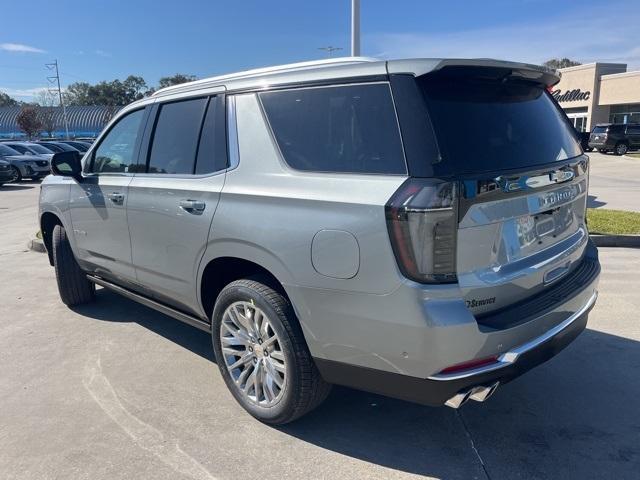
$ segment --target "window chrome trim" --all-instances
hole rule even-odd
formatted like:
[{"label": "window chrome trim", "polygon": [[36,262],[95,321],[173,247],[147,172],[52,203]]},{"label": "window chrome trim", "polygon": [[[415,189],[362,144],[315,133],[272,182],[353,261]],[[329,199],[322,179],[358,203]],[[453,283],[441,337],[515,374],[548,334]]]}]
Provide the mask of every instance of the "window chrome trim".
[{"label": "window chrome trim", "polygon": [[543,334],[535,338],[528,342],[513,348],[499,356],[495,363],[491,363],[480,367],[456,373],[446,374],[436,374],[428,377],[429,380],[444,381],[458,380],[471,377],[500,369],[512,365],[518,360],[520,356],[538,347],[563,331],[590,309],[595,304],[598,294],[595,290],[588,301],[577,311],[565,320]]},{"label": "window chrome trim", "polygon": [[227,131],[228,153],[229,163],[228,170],[235,169],[239,164],[240,159],[237,126],[237,120],[235,95],[227,95]]}]

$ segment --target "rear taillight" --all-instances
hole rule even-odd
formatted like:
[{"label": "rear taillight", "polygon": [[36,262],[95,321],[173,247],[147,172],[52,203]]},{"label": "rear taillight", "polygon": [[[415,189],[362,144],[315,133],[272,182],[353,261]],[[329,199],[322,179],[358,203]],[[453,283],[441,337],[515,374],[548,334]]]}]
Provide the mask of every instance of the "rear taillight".
[{"label": "rear taillight", "polygon": [[448,283],[457,281],[456,270],[457,194],[457,183],[433,179],[423,179],[411,178],[403,183],[386,205],[386,219],[392,245],[400,269],[405,276],[420,283]]}]

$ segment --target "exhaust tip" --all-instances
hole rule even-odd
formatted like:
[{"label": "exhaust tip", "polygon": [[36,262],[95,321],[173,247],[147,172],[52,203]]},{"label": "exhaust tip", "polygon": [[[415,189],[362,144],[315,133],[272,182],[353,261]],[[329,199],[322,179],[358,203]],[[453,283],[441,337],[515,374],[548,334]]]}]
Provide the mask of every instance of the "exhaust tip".
[{"label": "exhaust tip", "polygon": [[472,392],[471,389],[467,391],[458,393],[446,401],[445,405],[452,408],[457,409],[467,402]]},{"label": "exhaust tip", "polygon": [[469,398],[472,400],[479,402],[483,402],[489,398],[493,394],[497,388],[500,382],[496,382],[489,386],[481,386],[473,388],[470,393]]}]

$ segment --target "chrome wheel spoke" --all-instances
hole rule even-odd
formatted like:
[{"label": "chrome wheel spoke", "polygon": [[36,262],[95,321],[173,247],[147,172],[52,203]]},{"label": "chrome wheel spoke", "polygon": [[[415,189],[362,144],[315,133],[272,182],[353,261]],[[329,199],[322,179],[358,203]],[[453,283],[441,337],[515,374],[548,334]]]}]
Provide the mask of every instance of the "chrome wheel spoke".
[{"label": "chrome wheel spoke", "polygon": [[287,369],[286,360],[278,336],[266,314],[252,302],[237,301],[230,305],[224,312],[219,333],[224,363],[240,394],[248,400],[261,406],[271,406],[280,400],[285,389]]}]

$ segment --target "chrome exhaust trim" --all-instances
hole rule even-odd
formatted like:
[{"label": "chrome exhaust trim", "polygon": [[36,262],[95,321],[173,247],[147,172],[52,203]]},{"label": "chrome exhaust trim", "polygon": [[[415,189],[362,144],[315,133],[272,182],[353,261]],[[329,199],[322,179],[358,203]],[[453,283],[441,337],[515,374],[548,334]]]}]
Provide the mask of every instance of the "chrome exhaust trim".
[{"label": "chrome exhaust trim", "polygon": [[496,390],[499,385],[498,381],[489,386],[477,386],[465,391],[460,392],[448,399],[445,403],[446,406],[456,409],[460,408],[465,403],[470,399],[479,402],[483,402],[489,398]]},{"label": "chrome exhaust trim", "polygon": [[457,409],[463,405],[469,398],[471,393],[471,389],[467,391],[458,393],[446,401],[445,405],[452,408]]},{"label": "chrome exhaust trim", "polygon": [[498,386],[500,382],[496,382],[490,386],[482,386],[473,388],[469,397],[472,400],[479,402],[483,402],[487,399],[494,393]]}]

